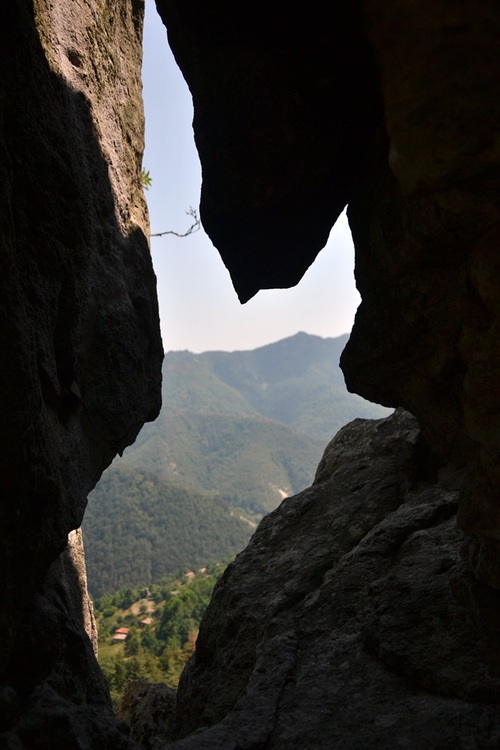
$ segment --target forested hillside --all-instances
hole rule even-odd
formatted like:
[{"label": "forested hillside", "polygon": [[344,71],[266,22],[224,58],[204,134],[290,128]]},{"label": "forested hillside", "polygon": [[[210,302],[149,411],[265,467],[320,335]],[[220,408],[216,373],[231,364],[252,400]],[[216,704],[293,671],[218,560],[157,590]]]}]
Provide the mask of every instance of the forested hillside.
[{"label": "forested hillside", "polygon": [[124,458],[128,467],[138,468],[142,467],[172,483],[200,490],[213,492],[254,520],[276,507],[285,495],[291,495],[307,486],[311,481],[325,446],[323,442],[295,431],[283,424],[262,416],[244,416],[214,413],[204,410],[197,411],[192,405],[191,410],[165,407],[153,429],[149,429],[141,442],[126,454]]},{"label": "forested hillside", "polygon": [[256,518],[275,507],[285,495],[298,492],[310,483],[325,446],[341,426],[356,417],[382,417],[389,411],[347,392],[338,362],[348,336],[327,339],[299,332],[293,337],[251,351],[190,353],[186,352],[167,352],[164,362],[163,408],[156,422],[145,426],[134,445],[127,450],[123,459],[127,465],[152,471],[170,482],[205,491],[215,491],[228,502]]},{"label": "forested hillside", "polygon": [[[163,399],[168,408],[160,417],[176,408],[186,412],[203,411],[213,414],[229,414],[233,416],[259,416],[274,420],[325,444],[342,426],[355,417],[373,418],[387,415],[387,410],[347,391],[339,364],[340,355],[348,339],[347,335],[334,338],[324,338],[300,332],[294,336],[250,351],[223,352],[217,351],[194,354],[187,352],[168,352],[165,357],[163,369],[164,376]],[[140,441],[147,438],[151,426],[146,426],[141,434]]]},{"label": "forested hillside", "polygon": [[186,661],[193,650],[202,616],[209,602],[214,585],[224,571],[225,563],[214,563],[207,567],[163,578],[148,588],[124,589],[95,600],[95,611],[99,633],[99,661],[108,682],[113,699],[117,701],[129,681],[140,679],[154,682],[163,681],[175,688]]},{"label": "forested hillside", "polygon": [[347,336],[326,339],[301,333],[253,351],[189,353],[168,352],[164,361],[163,409],[155,423],[145,425],[134,445],[108,470],[90,498],[84,526],[90,590],[95,594],[154,580],[186,565],[198,565],[226,557],[244,546],[252,530],[251,526],[284,499],[310,485],[327,442],[343,424],[356,417],[382,417],[389,411],[347,392],[338,363]]},{"label": "forested hillside", "polygon": [[84,526],[84,540],[90,593],[94,597],[116,591],[124,586],[132,587],[153,582],[183,567],[201,567],[211,561],[223,559],[240,551],[249,539],[254,527],[219,498],[167,483],[152,473],[116,465],[106,472],[92,495]]}]

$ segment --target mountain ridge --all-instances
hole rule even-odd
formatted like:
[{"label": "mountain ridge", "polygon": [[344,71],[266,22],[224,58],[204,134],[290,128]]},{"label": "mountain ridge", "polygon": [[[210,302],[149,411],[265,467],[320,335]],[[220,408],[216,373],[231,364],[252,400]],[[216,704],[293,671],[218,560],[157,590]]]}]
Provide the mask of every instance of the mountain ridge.
[{"label": "mountain ridge", "polygon": [[[108,470],[90,498],[85,525],[90,588],[103,593],[104,580],[119,583],[118,588],[140,583],[141,568],[146,578],[156,569],[163,575],[193,563],[196,545],[207,550],[215,548],[201,539],[197,514],[213,515],[213,532],[218,538],[219,560],[236,552],[234,539],[247,541],[251,532],[248,522],[255,524],[262,516],[275,508],[286,496],[294,495],[311,484],[326,445],[341,426],[356,417],[383,417],[389,411],[346,392],[338,361],[348,337],[324,338],[300,332],[295,335],[250,351],[192,353],[184,350],[166,353],[163,366],[163,407],[156,421],[145,426],[136,440]],[[136,565],[126,561],[127,551],[113,540],[107,560],[102,538],[111,538],[106,513],[116,515],[120,509],[131,518],[121,524],[121,535],[129,540],[129,547],[137,549],[130,526],[139,529],[149,554],[136,554]],[[176,555],[171,554],[172,527],[187,542],[184,556],[178,544]],[[137,498],[140,485],[150,494],[152,513]],[[164,544],[166,566],[160,566],[155,548]],[[108,571],[117,566],[129,573],[122,580]],[[179,490],[193,511],[183,515]],[[183,525],[192,523],[191,546]],[[234,541],[224,545],[224,533]],[[227,531],[218,534],[216,524]],[[217,505],[211,514],[210,501]],[[93,565],[97,555],[100,565]]]}]

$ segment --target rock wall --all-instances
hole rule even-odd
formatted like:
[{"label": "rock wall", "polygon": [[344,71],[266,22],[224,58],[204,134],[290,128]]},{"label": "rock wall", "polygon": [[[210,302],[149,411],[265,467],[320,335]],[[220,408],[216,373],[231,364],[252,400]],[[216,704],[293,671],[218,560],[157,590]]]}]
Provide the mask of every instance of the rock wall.
[{"label": "rock wall", "polygon": [[295,285],[323,245],[333,222],[346,204],[356,249],[356,283],[363,299],[342,362],[348,388],[370,399],[413,412],[421,427],[403,410],[385,422],[350,424],[329,445],[313,487],[282,506],[262,522],[249,545],[224,575],[203,621],[195,654],[182,677],[177,704],[175,742],[149,736],[144,747],[277,749],[286,748],[495,748],[500,745],[498,640],[500,571],[500,385],[498,237],[500,184],[498,47],[500,16],[497,2],[430,0],[410,5],[399,0],[344,0],[293,7],[281,0],[233,3],[223,0],[201,6],[193,0],[156,0],[171,45],[193,95],[195,136],[203,171],[201,213],[204,224],[230,272],[242,302],[261,288]]},{"label": "rock wall", "polygon": [[374,400],[403,405],[415,414],[435,448],[460,467],[466,467],[466,481],[460,504],[460,523],[472,535],[500,537],[499,458],[500,352],[498,246],[500,214],[500,148],[499,144],[500,106],[496,93],[500,82],[500,67],[497,56],[500,15],[494,2],[483,2],[476,8],[465,2],[424,2],[411,9],[401,2],[364,1],[367,29],[380,70],[389,151],[376,157],[350,206],[349,214],[356,245],[356,279],[363,301],[342,363],[349,387]]},{"label": "rock wall", "polygon": [[[289,499],[262,521],[247,548],[232,563],[217,586],[201,626],[196,650],[180,681],[177,706],[177,741],[162,746],[174,750],[210,750],[214,748],[244,748],[248,750],[295,750],[333,748],[341,750],[470,748],[495,750],[500,744],[500,731],[499,592],[477,581],[459,553],[464,538],[455,521],[461,478],[441,464],[425,442],[413,417],[401,409],[385,420],[356,420],[341,430],[326,449],[312,487]],[[161,748],[150,739],[144,747]]]},{"label": "rock wall", "polygon": [[77,610],[84,605],[71,582],[73,565],[63,553],[69,532],[81,524],[88,493],[116,454],[133,441],[143,423],[158,415],[162,358],[155,285],[147,239],[148,221],[140,176],[143,141],[143,121],[140,74],[143,2],[95,2],[91,0],[14,0],[3,8],[0,29],[0,162],[2,189],[0,196],[0,332],[4,354],[0,376],[0,537],[0,745],[8,748],[111,747],[129,743],[112,714],[108,694]]}]

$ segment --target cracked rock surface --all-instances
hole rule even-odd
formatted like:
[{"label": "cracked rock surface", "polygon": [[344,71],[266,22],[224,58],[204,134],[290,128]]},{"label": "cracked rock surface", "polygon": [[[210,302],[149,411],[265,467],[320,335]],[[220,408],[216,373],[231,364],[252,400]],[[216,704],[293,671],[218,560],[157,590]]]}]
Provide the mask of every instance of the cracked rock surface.
[{"label": "cracked rock surface", "polygon": [[223,748],[268,749],[341,748],[359,750],[374,748],[497,748],[500,743],[500,721],[496,705],[500,699],[498,614],[500,605],[499,593],[474,579],[461,556],[462,534],[456,527],[457,478],[439,467],[426,445],[412,416],[399,410],[392,417],[375,421],[356,420],[341,430],[325,451],[312,487],[289,499],[262,521],[247,548],[227,570],[216,589],[201,626],[196,651],[181,679],[177,705],[177,740],[164,745],[172,750]]}]

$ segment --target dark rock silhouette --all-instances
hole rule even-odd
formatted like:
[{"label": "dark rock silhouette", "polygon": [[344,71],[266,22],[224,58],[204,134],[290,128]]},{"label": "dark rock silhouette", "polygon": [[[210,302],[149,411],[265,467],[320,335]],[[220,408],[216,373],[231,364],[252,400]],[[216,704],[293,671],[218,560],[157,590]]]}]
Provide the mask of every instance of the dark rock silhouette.
[{"label": "dark rock silhouette", "polygon": [[[133,441],[144,421],[155,417],[160,409],[161,352],[155,284],[147,241],[148,223],[140,178],[143,120],[140,87],[141,6],[120,2],[112,6],[86,2],[52,3],[15,0],[4,9],[0,35],[0,169],[3,183],[0,201],[1,284],[0,323],[3,357],[0,378],[0,426],[2,451],[0,479],[0,686],[0,746],[11,748],[125,747],[129,739],[112,714],[109,697],[81,617],[77,619],[78,597],[70,583],[71,558],[61,559],[69,532],[81,524],[88,493],[117,452]],[[120,44],[127,45],[128,59],[119,56]]]}]

